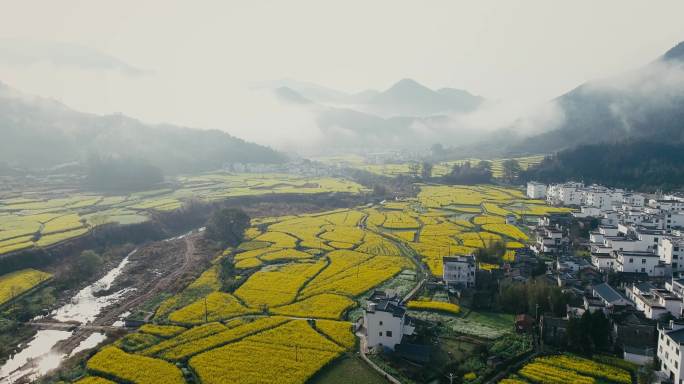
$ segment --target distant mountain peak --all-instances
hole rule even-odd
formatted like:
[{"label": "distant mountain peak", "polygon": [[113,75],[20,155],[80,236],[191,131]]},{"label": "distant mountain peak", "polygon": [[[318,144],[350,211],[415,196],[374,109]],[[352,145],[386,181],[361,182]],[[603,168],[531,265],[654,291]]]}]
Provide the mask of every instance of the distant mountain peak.
[{"label": "distant mountain peak", "polygon": [[414,91],[412,90],[432,91],[427,87],[410,78],[405,78],[400,80],[390,87],[386,92],[401,90],[405,90]]},{"label": "distant mountain peak", "polygon": [[286,86],[282,86],[277,88],[276,88],[274,92],[279,99],[285,102],[297,104],[310,104],[311,102],[310,100],[303,96],[299,93],[291,88]]},{"label": "distant mountain peak", "polygon": [[663,56],[663,60],[666,61],[670,61],[675,60],[680,61],[684,61],[684,41],[678,44],[666,52]]}]

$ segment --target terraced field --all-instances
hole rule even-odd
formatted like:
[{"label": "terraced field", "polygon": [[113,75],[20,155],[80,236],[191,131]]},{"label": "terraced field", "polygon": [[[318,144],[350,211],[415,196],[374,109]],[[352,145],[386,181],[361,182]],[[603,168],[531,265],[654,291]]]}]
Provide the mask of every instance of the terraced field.
[{"label": "terraced field", "polygon": [[175,189],[163,189],[143,192],[120,196],[106,196],[76,192],[63,192],[50,194],[22,192],[30,198],[6,196],[0,199],[0,255],[37,247],[44,247],[81,236],[96,226],[108,223],[132,224],[147,221],[151,213],[170,211],[180,208],[187,199],[199,199],[205,201],[212,201],[232,197],[293,193],[306,194],[333,192],[358,193],[364,189],[360,185],[346,180],[334,178],[304,178],[290,175],[274,174],[230,174],[217,173],[186,177],[180,177],[177,181],[179,186]]},{"label": "terraced field", "polygon": [[[348,314],[361,304],[362,297],[374,288],[387,284],[399,275],[411,277],[417,285],[415,260],[420,260],[435,277],[441,275],[441,257],[448,254],[470,253],[495,241],[505,242],[510,251],[501,263],[515,258],[514,249],[524,246],[526,239],[524,228],[508,223],[493,206],[506,210],[512,204],[528,204],[519,190],[488,186],[460,187],[423,186],[417,199],[349,210],[339,210],[318,214],[254,219],[243,244],[222,254],[234,264],[234,285],[223,292],[218,264],[210,268],[182,292],[164,301],[155,313],[154,324],[100,352],[118,358],[129,356],[131,366],[159,366],[172,381],[178,366],[204,383],[235,382],[247,383],[276,382],[303,383],[355,345]],[[461,308],[436,297],[411,301],[411,310],[428,317],[437,316],[456,332],[472,334],[485,338],[495,338],[508,331],[513,319],[492,319],[471,313],[464,317],[459,314]],[[145,378],[132,377],[128,367],[106,362],[98,353],[88,365],[90,375],[143,383]],[[539,206],[538,210],[551,211],[556,209]]]},{"label": "terraced field", "polygon": [[[411,175],[411,170],[410,163],[367,164],[359,161],[350,164],[350,166],[365,170],[374,173],[385,176],[394,177],[402,175]],[[440,177],[450,173],[454,165],[462,165],[467,161],[476,166],[482,159],[473,159],[460,160],[443,162],[434,164],[432,171],[432,177]],[[544,156],[538,155],[514,158],[519,163],[520,167],[524,170],[531,166],[538,164],[543,160]],[[503,175],[503,162],[510,159],[495,159],[490,161],[492,165],[492,176],[495,178],[501,178]]]}]

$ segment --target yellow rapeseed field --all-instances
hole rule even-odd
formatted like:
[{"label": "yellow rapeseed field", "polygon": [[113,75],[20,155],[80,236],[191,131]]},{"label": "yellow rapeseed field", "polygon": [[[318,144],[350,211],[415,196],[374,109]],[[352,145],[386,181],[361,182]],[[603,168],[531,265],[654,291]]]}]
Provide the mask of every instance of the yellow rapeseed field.
[{"label": "yellow rapeseed field", "polygon": [[174,365],[162,360],[126,353],[115,347],[108,346],[104,348],[100,351],[88,361],[87,366],[88,371],[94,374],[99,374],[109,377],[114,377],[125,382],[130,382],[138,384],[147,384],[166,383],[170,384],[179,383],[185,383],[182,372]]},{"label": "yellow rapeseed field", "polygon": [[255,308],[265,305],[272,307],[288,304],[293,302],[299,290],[305,282],[320,271],[325,265],[325,261],[319,261],[312,263],[294,263],[285,265],[275,266],[270,269],[264,269],[254,274],[243,284],[235,291],[235,295],[242,300],[249,306]]},{"label": "yellow rapeseed field", "polygon": [[25,269],[0,276],[0,305],[15,298],[28,291],[37,285],[51,278],[51,274],[33,269]]},{"label": "yellow rapeseed field", "polygon": [[343,312],[355,305],[354,301],[345,296],[325,293],[318,295],[312,296],[288,305],[272,308],[270,312],[276,314],[289,316],[313,318],[334,319],[339,319]]}]

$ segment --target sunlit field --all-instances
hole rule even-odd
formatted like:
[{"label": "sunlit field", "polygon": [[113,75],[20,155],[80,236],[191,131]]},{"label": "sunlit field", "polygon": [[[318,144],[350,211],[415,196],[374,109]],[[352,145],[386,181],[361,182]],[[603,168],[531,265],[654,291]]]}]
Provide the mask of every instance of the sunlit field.
[{"label": "sunlit field", "polygon": [[[164,301],[157,309],[153,320],[156,325],[144,327],[100,352],[87,363],[90,375],[133,380],[131,366],[152,367],[175,381],[175,367],[187,367],[204,383],[217,383],[235,380],[242,383],[281,382],[306,383],[315,373],[357,345],[349,316],[362,304],[364,295],[376,288],[403,281],[408,290],[417,283],[418,263],[423,263],[434,277],[442,276],[441,257],[451,254],[469,254],[494,242],[504,242],[510,249],[500,262],[512,262],[515,251],[527,241],[526,229],[513,223],[507,225],[505,216],[515,216],[508,207],[517,204],[537,204],[524,198],[520,190],[490,186],[422,186],[417,198],[354,209],[343,209],[316,214],[254,219],[243,243],[221,254],[234,265],[237,284],[226,292],[222,290],[217,265],[212,266],[182,292]],[[407,304],[411,310],[430,316],[457,315],[461,309],[442,298],[417,298]],[[486,322],[470,324],[470,328],[485,335],[507,333]],[[560,209],[538,205],[535,212],[555,212]],[[482,264],[483,269],[499,268],[498,264]],[[449,321],[458,323],[467,321],[449,317]]]}]

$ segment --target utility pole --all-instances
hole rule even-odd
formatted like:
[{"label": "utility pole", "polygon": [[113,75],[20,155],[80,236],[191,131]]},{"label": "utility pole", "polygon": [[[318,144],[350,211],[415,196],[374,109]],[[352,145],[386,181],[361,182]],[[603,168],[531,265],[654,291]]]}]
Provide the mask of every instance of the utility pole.
[{"label": "utility pole", "polygon": [[207,299],[205,296],[204,301],[205,317],[205,323],[208,323],[208,312]]}]

